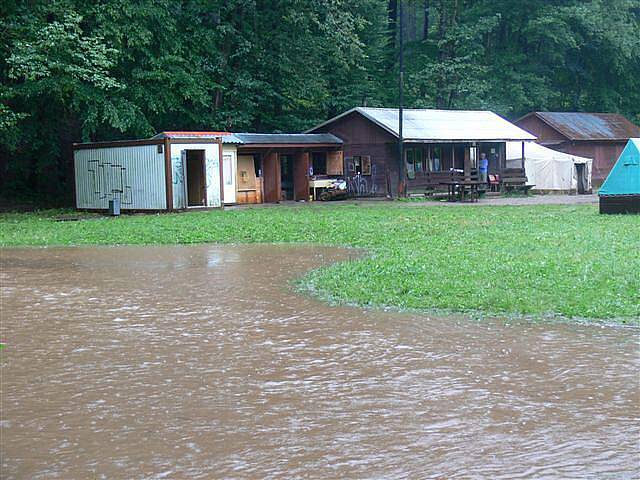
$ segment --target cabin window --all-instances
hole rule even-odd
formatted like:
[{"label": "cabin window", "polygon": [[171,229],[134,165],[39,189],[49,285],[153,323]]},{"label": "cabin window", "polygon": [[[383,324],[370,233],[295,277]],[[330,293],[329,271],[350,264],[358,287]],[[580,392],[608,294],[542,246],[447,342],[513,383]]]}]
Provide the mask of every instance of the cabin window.
[{"label": "cabin window", "polygon": [[407,175],[408,179],[414,179],[415,177],[415,167],[414,163],[415,151],[413,148],[409,148],[406,152],[406,165]]},{"label": "cabin window", "polygon": [[371,175],[371,156],[354,156],[352,162],[353,167],[353,171],[356,175],[360,175],[367,176]]},{"label": "cabin window", "polygon": [[415,169],[416,173],[423,173],[425,169],[424,166],[424,149],[421,147],[415,149],[415,156],[414,161]]},{"label": "cabin window", "polygon": [[476,146],[471,146],[469,150],[469,154],[470,164],[471,168],[474,169],[478,168],[478,157],[479,159],[478,151],[478,147]]},{"label": "cabin window", "polygon": [[456,144],[453,149],[453,168],[462,171],[464,168],[465,146]]},{"label": "cabin window", "polygon": [[233,159],[231,155],[223,155],[223,172],[224,184],[229,186],[233,185]]},{"label": "cabin window", "polygon": [[312,152],[312,175],[327,175],[327,156],[325,152]]},{"label": "cabin window", "polygon": [[437,172],[441,171],[441,164],[442,152],[440,146],[429,146],[429,159],[428,163],[429,171],[433,172]]},{"label": "cabin window", "polygon": [[416,174],[421,174],[426,171],[425,160],[425,149],[421,146],[417,147],[408,147],[405,152],[405,158],[408,178],[411,179],[415,178]]}]

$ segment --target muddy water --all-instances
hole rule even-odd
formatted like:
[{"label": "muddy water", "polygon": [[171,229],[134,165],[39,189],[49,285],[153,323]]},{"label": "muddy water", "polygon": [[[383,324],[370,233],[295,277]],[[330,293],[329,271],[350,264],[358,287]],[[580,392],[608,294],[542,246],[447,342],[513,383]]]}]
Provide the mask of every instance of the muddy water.
[{"label": "muddy water", "polygon": [[331,307],[291,293],[286,280],[312,267],[354,255],[320,248],[263,246],[197,247],[94,248],[1,251],[2,308],[1,339],[8,344],[1,356],[1,478],[538,478],[634,478],[640,475],[639,376],[638,329],[449,319]]}]

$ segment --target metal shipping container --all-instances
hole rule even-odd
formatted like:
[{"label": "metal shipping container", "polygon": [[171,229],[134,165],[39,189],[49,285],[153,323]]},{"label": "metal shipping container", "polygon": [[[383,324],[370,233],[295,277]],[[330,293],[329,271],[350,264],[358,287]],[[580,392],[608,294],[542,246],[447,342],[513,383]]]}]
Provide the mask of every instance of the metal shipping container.
[{"label": "metal shipping container", "polygon": [[74,153],[76,193],[76,207],[80,209],[107,209],[110,199],[119,198],[122,210],[162,210],[167,208],[166,200],[165,169],[163,145],[153,144],[149,145],[134,145],[75,149]]},{"label": "metal shipping container", "polygon": [[76,195],[76,207],[80,209],[90,209],[107,210],[110,201],[119,200],[122,210],[169,210],[196,207],[221,207],[222,201],[221,142],[219,138],[185,139],[173,143],[171,138],[152,138],[154,139],[74,144],[74,159]]}]

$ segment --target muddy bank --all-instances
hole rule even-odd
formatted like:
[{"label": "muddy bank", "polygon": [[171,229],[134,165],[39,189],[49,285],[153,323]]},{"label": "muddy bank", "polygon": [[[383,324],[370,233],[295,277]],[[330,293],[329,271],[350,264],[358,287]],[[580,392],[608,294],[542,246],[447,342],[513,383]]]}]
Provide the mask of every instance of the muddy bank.
[{"label": "muddy bank", "polygon": [[631,477],[638,475],[638,337],[639,329],[555,324],[441,318],[328,306],[292,292],[288,281],[317,266],[353,257],[355,253],[326,247],[258,246],[135,247],[1,250],[2,317],[0,339],[9,345],[1,354],[2,394],[2,478],[287,478],[305,476],[316,478],[359,477],[410,478],[431,476],[492,478]]}]

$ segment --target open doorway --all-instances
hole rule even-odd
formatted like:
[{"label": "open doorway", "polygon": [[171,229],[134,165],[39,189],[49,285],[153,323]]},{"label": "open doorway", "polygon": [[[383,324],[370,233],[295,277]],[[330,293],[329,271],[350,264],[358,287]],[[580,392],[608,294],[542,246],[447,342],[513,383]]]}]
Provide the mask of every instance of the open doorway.
[{"label": "open doorway", "polygon": [[206,206],[206,175],[205,150],[186,150],[186,169],[187,207]]},{"label": "open doorway", "polygon": [[588,193],[588,182],[586,164],[575,164],[576,171],[577,175],[577,194],[584,194]]},{"label": "open doorway", "polygon": [[280,165],[282,200],[294,200],[294,183],[293,160],[293,156],[282,154],[279,155]]}]

